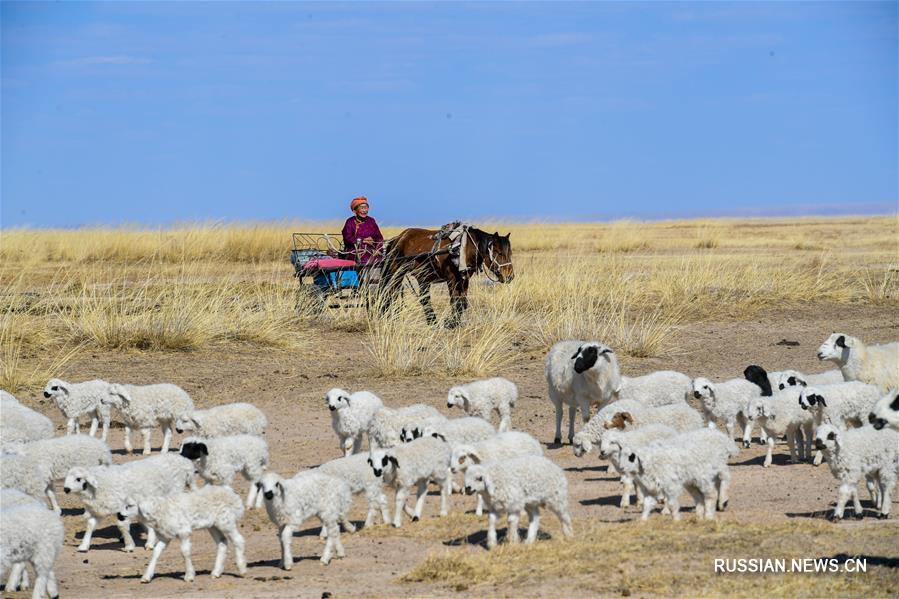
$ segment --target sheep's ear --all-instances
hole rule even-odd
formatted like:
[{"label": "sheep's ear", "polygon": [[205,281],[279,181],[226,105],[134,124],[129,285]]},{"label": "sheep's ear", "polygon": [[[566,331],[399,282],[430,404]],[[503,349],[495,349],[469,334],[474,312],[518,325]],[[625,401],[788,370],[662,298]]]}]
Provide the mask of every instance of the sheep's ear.
[{"label": "sheep's ear", "polygon": [[89,486],[95,493],[98,485],[98,483],[94,475],[88,474],[85,477],[86,486]]},{"label": "sheep's ear", "polygon": [[599,353],[600,355],[605,354],[612,354],[614,353],[613,349],[612,349],[608,347],[604,347]]},{"label": "sheep's ear", "polygon": [[481,456],[476,452],[478,451],[473,450],[469,455],[470,459],[476,464],[481,464],[482,460]]},{"label": "sheep's ear", "polygon": [[889,406],[891,410],[895,411],[899,411],[899,393],[897,393],[894,397],[892,402],[891,402]]},{"label": "sheep's ear", "polygon": [[342,398],[346,403],[349,407],[351,404],[351,399],[349,395],[348,395],[340,397]]},{"label": "sheep's ear", "polygon": [[195,429],[199,429],[200,428],[200,424],[199,423],[194,416],[191,416],[188,418],[195,428]]},{"label": "sheep's ear", "polygon": [[495,495],[495,486],[492,481],[490,477],[485,473],[483,474],[484,486],[485,484],[485,489],[488,495],[493,496]]},{"label": "sheep's ear", "polygon": [[845,348],[847,347],[845,343],[845,335],[841,335],[836,339],[835,344],[838,347]]},{"label": "sheep's ear", "polygon": [[399,469],[399,466],[397,458],[395,456],[391,455],[392,456],[388,456],[388,458],[389,462],[393,464],[396,469]]},{"label": "sheep's ear", "polygon": [[577,358],[580,353],[582,349],[582,345],[581,347],[580,345],[574,355],[571,356],[572,361],[573,360]]},{"label": "sheep's ear", "polygon": [[824,397],[820,395],[815,395],[815,396],[817,400],[823,407],[827,407],[827,404]]},{"label": "sheep's ear", "polygon": [[632,415],[628,412],[624,412],[620,414],[623,422],[633,424],[634,422]]},{"label": "sheep's ear", "polygon": [[207,456],[209,455],[207,445],[204,443],[199,443],[198,446],[199,450],[202,455]]},{"label": "sheep's ear", "polygon": [[282,481],[276,481],[275,486],[279,492],[282,498],[283,499],[285,495],[285,491],[284,487],[281,482]]},{"label": "sheep's ear", "polygon": [[446,437],[442,434],[437,432],[435,432],[430,435],[434,438],[440,439],[441,441],[445,442],[447,441]]}]

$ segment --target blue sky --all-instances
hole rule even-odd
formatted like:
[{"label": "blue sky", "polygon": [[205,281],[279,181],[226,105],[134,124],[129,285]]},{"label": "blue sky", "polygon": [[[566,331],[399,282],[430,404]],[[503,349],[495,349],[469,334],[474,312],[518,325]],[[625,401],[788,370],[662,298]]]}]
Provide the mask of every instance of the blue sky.
[{"label": "blue sky", "polygon": [[348,200],[364,193],[381,223],[435,224],[454,219],[584,220],[705,216],[896,212],[897,200],[897,3],[799,3],[274,3],[2,2],[2,210],[2,226],[70,226],[125,223],[155,225],[191,220],[339,219],[348,216]]}]

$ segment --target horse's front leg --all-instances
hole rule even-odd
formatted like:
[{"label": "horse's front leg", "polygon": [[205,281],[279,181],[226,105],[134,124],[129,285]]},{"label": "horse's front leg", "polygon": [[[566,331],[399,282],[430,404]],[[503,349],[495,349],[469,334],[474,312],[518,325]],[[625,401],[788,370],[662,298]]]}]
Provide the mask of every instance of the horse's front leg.
[{"label": "horse's front leg", "polygon": [[466,294],[468,285],[467,279],[463,278],[459,279],[452,279],[447,282],[452,308],[452,315],[445,324],[446,328],[454,328],[461,325],[462,315],[467,306]]},{"label": "horse's front leg", "polygon": [[423,309],[425,315],[426,321],[428,325],[434,325],[437,321],[436,316],[431,303],[430,288],[430,282],[425,282],[419,281],[419,301]]}]

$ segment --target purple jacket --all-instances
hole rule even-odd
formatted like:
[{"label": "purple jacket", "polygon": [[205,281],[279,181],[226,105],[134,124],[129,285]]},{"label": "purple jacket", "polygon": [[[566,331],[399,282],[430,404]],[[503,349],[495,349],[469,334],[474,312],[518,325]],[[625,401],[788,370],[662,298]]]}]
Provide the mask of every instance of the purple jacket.
[{"label": "purple jacket", "polygon": [[[342,233],[346,252],[353,254],[353,259],[362,264],[380,260],[380,255],[376,255],[382,250],[384,238],[374,218],[369,216],[360,222],[356,217],[352,216],[346,220]],[[365,244],[361,241],[367,237],[372,237],[373,244]]]}]

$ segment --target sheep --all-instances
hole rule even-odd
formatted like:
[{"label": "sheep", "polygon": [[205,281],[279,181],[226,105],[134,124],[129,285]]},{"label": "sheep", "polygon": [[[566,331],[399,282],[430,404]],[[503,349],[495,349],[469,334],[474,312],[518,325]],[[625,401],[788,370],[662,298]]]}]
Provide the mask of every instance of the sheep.
[{"label": "sheep", "polygon": [[894,430],[899,431],[899,391],[893,390],[879,400],[869,414],[868,420],[878,431],[888,425]]},{"label": "sheep", "polygon": [[788,369],[783,371],[769,373],[769,377],[774,381],[774,387],[780,391],[789,386],[826,385],[840,383],[845,381],[841,370],[837,369],[828,370],[824,372],[815,374],[805,374],[795,370]]},{"label": "sheep", "polygon": [[886,392],[891,388],[899,388],[899,341],[881,345],[867,345],[858,338],[840,333],[834,333],[817,349],[818,360],[834,362],[840,369],[846,381],[857,380],[878,386],[882,392]]},{"label": "sheep", "polygon": [[517,386],[507,379],[500,377],[494,377],[452,387],[448,392],[447,407],[460,406],[468,416],[478,417],[490,422],[492,412],[496,411],[500,418],[500,422],[497,430],[502,433],[512,429],[512,411],[516,404],[518,396]]},{"label": "sheep", "polygon": [[180,434],[186,431],[193,431],[196,436],[208,438],[241,434],[263,435],[267,424],[267,420],[263,412],[253,405],[248,403],[233,403],[213,407],[208,409],[194,410],[187,412],[178,417],[175,426],[176,431]]},{"label": "sheep", "polygon": [[635,377],[621,376],[620,386],[615,395],[615,399],[626,399],[639,401],[649,406],[661,406],[684,402],[691,391],[691,378],[680,372],[667,370],[653,372],[646,375]]},{"label": "sheep", "polygon": [[[649,424],[627,431],[613,429],[607,431],[602,437],[599,448],[600,457],[611,461],[614,467],[621,473],[622,469],[620,461],[620,451],[622,447],[639,447],[663,439],[677,435],[678,431],[668,426],[661,424]],[[622,475],[621,480],[625,487],[619,506],[623,508],[630,506],[630,497],[634,489],[633,478],[627,475]],[[642,501],[642,492],[638,492],[638,503]]]},{"label": "sheep", "polygon": [[475,443],[487,439],[496,435],[496,431],[490,423],[478,417],[464,417],[450,420],[443,419],[426,421],[410,429],[404,428],[401,433],[402,441],[409,442],[417,438],[438,433],[450,444],[465,443]]},{"label": "sheep", "polygon": [[506,514],[508,519],[507,537],[510,543],[520,542],[518,527],[520,511],[527,511],[529,523],[525,544],[531,544],[536,540],[539,527],[539,511],[544,505],[559,518],[564,536],[572,537],[572,526],[568,506],[568,482],[562,469],[550,460],[542,456],[530,455],[470,466],[465,472],[465,493],[469,495],[477,493],[482,495],[488,510],[487,547],[492,550],[497,544],[496,522],[501,514]]},{"label": "sheep", "polygon": [[77,383],[71,383],[55,378],[49,381],[44,389],[43,396],[48,399],[52,398],[54,402],[67,419],[67,434],[80,433],[79,417],[90,414],[91,420],[90,436],[97,434],[98,422],[102,420],[102,431],[101,438],[104,442],[107,438],[110,420],[110,408],[102,402],[109,384],[99,379]]},{"label": "sheep", "polygon": [[381,480],[375,476],[368,462],[369,454],[355,454],[332,460],[318,466],[317,470],[324,474],[343,480],[349,485],[353,494],[364,494],[368,504],[368,511],[363,527],[370,527],[373,523],[375,517],[379,510],[384,523],[390,522],[390,516],[386,497],[383,492]]},{"label": "sheep", "polygon": [[641,521],[646,521],[659,498],[664,498],[674,520],[680,520],[679,497],[685,490],[694,498],[697,518],[714,519],[716,508],[722,512],[727,506],[730,475],[727,463],[728,458],[736,456],[738,452],[733,440],[717,429],[704,428],[683,433],[639,447],[621,446],[619,460],[623,473],[634,478],[643,491],[644,499]]},{"label": "sheep", "polygon": [[[64,483],[64,492],[79,494],[85,507],[86,529],[77,551],[82,552],[89,551],[93,533],[99,520],[117,514],[124,506],[129,497],[136,500],[168,495],[195,486],[193,481],[194,467],[191,461],[175,454],[161,454],[119,465],[71,468],[66,475]],[[124,552],[134,551],[135,544],[130,532],[129,522],[118,520],[116,524],[121,534]],[[152,548],[155,542],[155,532],[150,529],[145,547]]]},{"label": "sheep", "polygon": [[258,495],[256,483],[264,473],[269,461],[269,453],[266,441],[259,436],[246,434],[210,438],[188,437],[181,442],[180,455],[194,462],[198,474],[207,482],[213,484],[230,486],[235,474],[239,471],[250,484],[246,504],[247,509],[254,507],[258,508],[262,506],[262,497]]},{"label": "sheep", "polygon": [[373,393],[366,391],[359,391],[351,394],[343,389],[333,388],[326,395],[326,402],[331,413],[332,427],[339,439],[340,444],[345,456],[361,452],[363,436],[368,430],[374,415],[383,405],[382,401]]},{"label": "sheep", "polygon": [[307,518],[318,517],[327,533],[327,542],[320,560],[325,566],[329,563],[335,550],[338,558],[345,557],[345,551],[340,539],[340,524],[351,533],[356,529],[348,519],[348,514],[352,501],[352,492],[348,482],[313,469],[298,474],[290,479],[285,479],[273,472],[267,472],[256,485],[264,497],[267,513],[271,521],[278,527],[282,553],[282,569],[289,570],[293,567],[292,546],[293,533]]},{"label": "sheep", "polygon": [[875,477],[877,482],[876,505],[880,511],[879,518],[889,518],[891,506],[891,494],[899,474],[899,433],[892,430],[877,430],[870,425],[857,429],[841,430],[829,424],[822,424],[816,431],[815,446],[824,453],[832,473],[840,482],[836,506],[830,519],[837,520],[843,518],[845,503],[852,497],[856,517],[861,518],[863,514],[858,496],[857,484],[862,477],[870,479]]},{"label": "sheep", "polygon": [[754,397],[761,397],[762,390],[758,385],[744,379],[732,379],[719,383],[714,383],[705,378],[700,377],[692,380],[692,392],[694,397],[702,402],[703,415],[708,425],[713,426],[719,422],[723,422],[728,435],[733,438],[735,425],[739,425],[743,434],[743,447],[749,447],[751,436],[751,428],[748,424],[745,414],[749,400]]},{"label": "sheep", "polygon": [[[31,496],[18,490],[10,488],[3,488],[0,492],[0,510],[6,510],[21,505],[31,504],[41,506],[38,500]],[[7,592],[27,589],[29,585],[29,579],[27,571],[25,568],[25,562],[16,562],[12,566],[5,588]]]},{"label": "sheep", "polygon": [[[543,456],[542,445],[530,435],[524,432],[508,431],[472,444],[464,443],[452,444],[451,449],[450,469],[452,474],[466,471],[469,465],[478,464],[528,455]],[[483,513],[483,497],[479,493],[476,509],[476,515],[480,517]]]},{"label": "sheep", "polygon": [[[612,421],[616,414],[629,412],[627,417],[629,422],[634,422],[631,413],[638,414],[649,408],[637,400],[617,400],[601,408],[590,420],[574,437],[572,441],[572,449],[575,456],[580,457],[591,452],[594,445],[599,443],[605,430],[613,427]],[[617,421],[623,429],[624,424],[619,416]]]},{"label": "sheep", "polygon": [[417,488],[416,504],[412,517],[413,522],[418,521],[421,517],[429,481],[437,483],[441,489],[440,517],[448,514],[451,485],[450,470],[450,447],[445,441],[432,436],[415,439],[410,443],[387,449],[371,449],[369,457],[369,464],[372,468],[374,475],[395,489],[395,508],[393,526],[399,528],[402,524],[402,515],[406,500],[412,488]]},{"label": "sheep", "polygon": [[155,530],[158,537],[151,559],[140,582],[148,583],[152,580],[159,557],[169,543],[176,538],[180,539],[181,551],[185,561],[184,581],[191,582],[195,579],[195,572],[191,558],[191,535],[193,530],[207,529],[217,546],[216,561],[211,573],[212,578],[219,578],[223,572],[228,542],[234,546],[236,565],[241,576],[246,573],[247,567],[244,552],[244,539],[237,528],[244,513],[244,507],[240,497],[228,486],[207,485],[194,491],[159,497],[146,498],[137,502],[131,497],[118,516],[119,520],[126,520],[135,516],[142,522]]},{"label": "sheep", "polygon": [[800,387],[799,402],[802,408],[813,412],[816,427],[826,423],[845,429],[851,426],[862,426],[866,421],[870,411],[880,398],[881,394],[876,386],[856,381],[849,381],[835,384]]},{"label": "sheep", "polygon": [[133,385],[110,384],[102,400],[104,404],[118,409],[121,414],[124,425],[124,447],[129,453],[133,452],[131,441],[131,429],[140,429],[143,439],[143,454],[148,455],[151,451],[150,439],[154,428],[162,427],[164,435],[161,453],[168,452],[173,433],[175,422],[180,415],[192,411],[194,407],[193,402],[187,392],[177,385],[167,384]]},{"label": "sheep", "polygon": [[384,449],[394,447],[401,442],[401,434],[403,427],[412,428],[424,420],[431,421],[444,418],[435,408],[422,404],[413,404],[397,409],[392,409],[385,406],[378,409],[372,418],[368,431],[371,448],[379,448]]},{"label": "sheep", "polygon": [[[747,407],[746,417],[750,420],[748,426],[757,421],[762,427],[767,436],[767,454],[762,466],[769,467],[772,463],[775,438],[785,435],[789,446],[791,463],[797,463],[796,445],[799,441],[799,459],[807,459],[810,455],[813,427],[813,415],[802,408],[799,403],[799,395],[802,387],[788,387],[770,397],[756,397],[751,399]],[[799,437],[800,431],[805,439]]]},{"label": "sheep", "polygon": [[645,408],[634,413],[614,411],[603,427],[607,430],[615,428],[622,430],[626,428],[638,427],[650,424],[665,424],[680,432],[685,432],[698,429],[703,427],[703,417],[699,412],[685,403]]},{"label": "sheep", "polygon": [[[25,444],[11,444],[6,446],[6,450],[22,456],[29,456],[48,466],[50,478],[48,482],[46,494],[53,509],[57,514],[61,513],[53,488],[53,481],[64,479],[69,469],[78,466],[89,467],[99,465],[107,465],[112,463],[110,448],[102,440],[84,435],[75,435],[35,441]],[[40,485],[45,481],[41,480]]]},{"label": "sheep", "polygon": [[36,575],[32,599],[42,599],[46,595],[54,599],[58,596],[58,589],[53,569],[64,540],[64,527],[60,517],[36,502],[18,505],[2,511],[2,527],[0,527],[0,578],[4,577],[7,570],[10,569],[10,576],[7,580],[7,592],[18,587],[18,578],[26,562],[31,563]]},{"label": "sheep", "polygon": [[0,459],[0,487],[17,490],[30,496],[37,500],[52,493],[52,477],[50,465],[40,460],[39,456],[27,455],[1,454]]},{"label": "sheep", "polygon": [[0,410],[0,440],[3,444],[32,441],[52,438],[55,433],[55,427],[50,419],[43,415],[22,405],[12,396],[4,392],[4,396]]},{"label": "sheep", "polygon": [[584,424],[590,420],[590,408],[592,404],[597,404],[601,407],[613,399],[614,394],[621,386],[621,378],[617,359],[612,349],[600,342],[561,341],[552,346],[545,359],[545,372],[548,388],[548,395],[555,408],[555,444],[561,443],[562,405],[569,405],[569,443],[574,441],[574,421],[579,408]]}]

